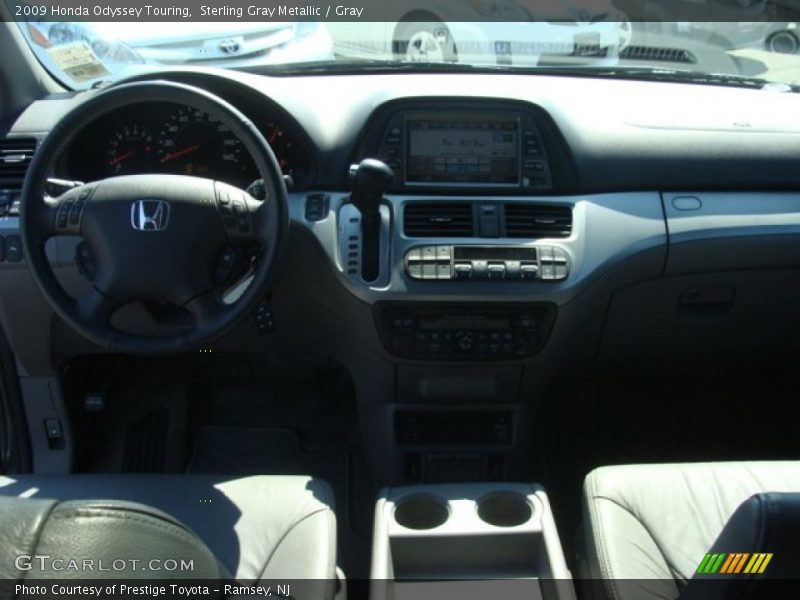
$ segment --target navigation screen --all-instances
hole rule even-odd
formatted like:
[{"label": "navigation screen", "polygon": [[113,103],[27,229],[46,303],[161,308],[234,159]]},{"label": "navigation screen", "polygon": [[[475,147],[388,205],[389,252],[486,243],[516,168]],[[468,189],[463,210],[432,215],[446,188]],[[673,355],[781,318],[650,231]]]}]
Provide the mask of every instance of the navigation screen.
[{"label": "navigation screen", "polygon": [[465,117],[449,116],[440,118],[416,118],[407,120],[408,152],[406,164],[406,181],[412,183],[463,183],[486,184],[519,184],[518,136],[519,124],[517,118],[489,119],[485,116]]}]

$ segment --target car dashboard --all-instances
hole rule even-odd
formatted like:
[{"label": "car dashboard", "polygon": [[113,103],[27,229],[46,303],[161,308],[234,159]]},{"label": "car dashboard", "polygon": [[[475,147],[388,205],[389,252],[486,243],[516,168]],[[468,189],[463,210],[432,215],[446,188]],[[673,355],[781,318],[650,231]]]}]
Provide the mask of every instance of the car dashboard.
[{"label": "car dashboard", "polygon": [[[264,300],[270,318],[255,314],[207,351],[251,351],[305,364],[333,358],[351,372],[366,419],[376,425],[364,431],[378,469],[399,475],[417,468],[429,415],[450,406],[434,443],[456,448],[465,443],[459,418],[480,411],[479,442],[501,448],[480,464],[484,478],[497,454],[503,476],[511,478],[533,442],[517,435],[529,425],[544,390],[573,372],[638,368],[657,370],[702,369],[719,359],[748,360],[756,349],[768,356],[800,350],[786,323],[792,320],[787,300],[799,291],[793,275],[800,266],[800,144],[800,98],[796,94],[730,87],[536,74],[322,74],[270,76],[221,71],[178,70],[159,72],[157,78],[187,83],[219,95],[251,119],[270,143],[287,178],[292,232],[272,294]],[[246,188],[257,176],[238,142],[205,116],[174,106],[150,105],[143,99],[141,109],[111,116],[86,131],[59,163],[56,176],[84,181],[141,171],[204,175]],[[28,373],[46,375],[72,356],[99,352],[59,323],[25,272],[21,254],[8,246],[19,241],[15,214],[0,218],[6,258],[0,265],[0,300],[7,333]],[[349,200],[354,164],[377,157],[395,173],[382,204],[376,273],[365,273],[358,211]],[[40,140],[70,108],[95,91],[41,99],[6,126],[6,144]],[[76,239],[53,243],[50,260],[75,290],[86,284],[76,264]],[[2,183],[13,196],[15,181],[9,176]],[[29,344],[31,335],[47,342]]]}]

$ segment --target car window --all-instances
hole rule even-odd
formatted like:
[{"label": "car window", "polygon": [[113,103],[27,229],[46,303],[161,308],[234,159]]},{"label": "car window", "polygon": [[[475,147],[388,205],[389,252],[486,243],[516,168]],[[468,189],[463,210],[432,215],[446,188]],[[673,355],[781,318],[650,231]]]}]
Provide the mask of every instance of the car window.
[{"label": "car window", "polygon": [[[471,0],[447,5],[446,19],[436,14],[437,1],[422,19],[399,13],[396,20],[374,22],[361,20],[289,21],[239,19],[218,7],[219,22],[180,21],[172,22],[53,22],[37,12],[17,14],[19,29],[43,65],[69,88],[86,88],[104,81],[113,81],[138,72],[170,65],[210,66],[261,71],[332,71],[357,68],[454,70],[466,68],[545,71],[570,70],[619,77],[650,77],[692,81],[699,75],[719,76],[729,83],[800,85],[800,43],[797,22],[776,21],[765,0],[740,0],[728,3],[730,13],[743,19],[714,22],[692,21],[633,21],[610,0],[575,0],[555,4],[543,14],[533,15],[529,3],[506,0]],[[540,15],[553,20],[537,20]]]}]

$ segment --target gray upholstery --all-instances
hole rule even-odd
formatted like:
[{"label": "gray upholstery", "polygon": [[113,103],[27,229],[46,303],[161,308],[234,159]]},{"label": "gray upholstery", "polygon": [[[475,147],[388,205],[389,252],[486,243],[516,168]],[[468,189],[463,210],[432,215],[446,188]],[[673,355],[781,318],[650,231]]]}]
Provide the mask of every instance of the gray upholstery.
[{"label": "gray upholstery", "polygon": [[[228,571],[241,581],[271,581],[291,579],[313,579],[330,583],[324,596],[332,596],[335,576],[336,530],[332,492],[327,484],[319,480],[297,476],[259,476],[236,478],[190,475],[68,475],[64,476],[27,476],[16,478],[0,477],[0,496],[67,500],[90,499],[117,500],[140,503],[164,512],[184,524],[199,537]],[[12,532],[3,525],[0,541],[5,548],[10,536],[24,539],[25,533],[38,518],[35,502],[27,506],[15,507],[18,523]]]},{"label": "gray upholstery", "polygon": [[740,505],[755,494],[766,492],[800,492],[800,462],[787,462],[747,462],[637,465],[600,468],[589,474],[585,480],[583,501],[584,523],[584,548],[580,563],[581,576],[603,583],[586,588],[612,599],[676,598],[694,573],[703,557],[712,547],[729,519]]},{"label": "gray upholstery", "polygon": [[[56,500],[0,497],[0,579],[15,581],[35,579],[108,578],[135,579],[176,579],[180,578],[203,579],[220,579],[230,577],[203,542],[187,527],[163,512],[140,504],[116,501],[79,500],[63,502]],[[176,567],[181,560],[184,568]]]}]

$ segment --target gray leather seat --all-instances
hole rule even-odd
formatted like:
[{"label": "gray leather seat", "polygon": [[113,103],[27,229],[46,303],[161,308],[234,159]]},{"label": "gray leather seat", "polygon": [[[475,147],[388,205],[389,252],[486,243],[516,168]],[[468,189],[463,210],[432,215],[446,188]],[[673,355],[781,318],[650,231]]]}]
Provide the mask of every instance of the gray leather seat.
[{"label": "gray leather seat", "polygon": [[[157,509],[188,527],[208,548],[227,571],[240,581],[249,582],[310,579],[330,582],[328,597],[332,596],[336,564],[336,524],[331,490],[325,482],[301,476],[258,476],[239,478],[187,475],[68,475],[64,476],[25,476],[17,478],[0,477],[0,496],[58,500],[67,502],[48,507],[38,502],[22,501],[0,503],[0,516],[14,518],[14,512],[24,515],[26,504],[30,504],[30,527],[41,526],[42,519],[36,516],[56,509],[70,515],[83,514],[123,522],[138,510],[139,518],[146,509],[106,502],[74,505],[67,501],[94,499],[136,503]],[[6,531],[4,548],[8,549],[9,535],[26,537],[27,524]],[[150,527],[159,515],[145,515]],[[102,531],[98,529],[86,535],[100,535]]]},{"label": "gray leather seat", "polygon": [[[769,492],[800,492],[800,462],[748,462],[638,465],[600,468],[589,474],[585,480],[583,501],[584,535],[583,554],[579,562],[581,577],[596,584],[584,586],[592,595],[615,599],[677,598],[684,591],[707,552],[711,551],[734,511],[754,495]],[[755,537],[750,547],[728,548],[728,552],[757,552]],[[750,544],[740,541],[737,546]]]}]

